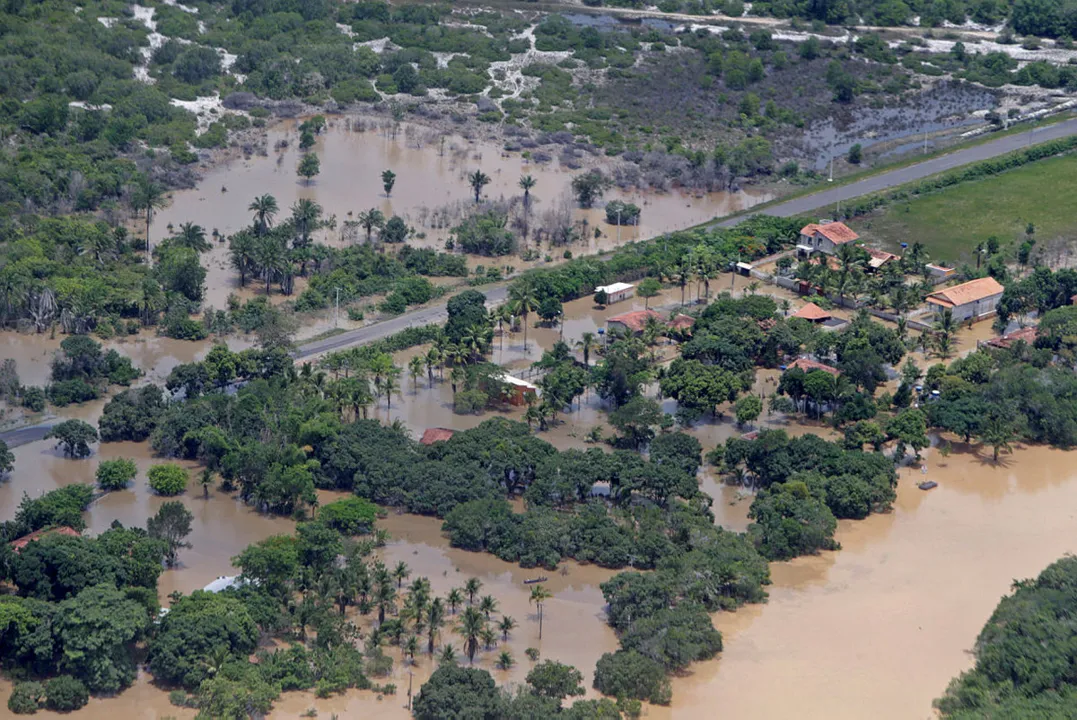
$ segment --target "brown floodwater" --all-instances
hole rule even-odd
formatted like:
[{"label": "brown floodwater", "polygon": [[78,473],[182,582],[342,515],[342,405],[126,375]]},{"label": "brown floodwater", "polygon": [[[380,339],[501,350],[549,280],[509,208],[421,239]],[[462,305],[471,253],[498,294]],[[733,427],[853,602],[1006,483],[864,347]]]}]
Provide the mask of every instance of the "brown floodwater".
[{"label": "brown floodwater", "polygon": [[[371,121],[333,116],[314,149],[321,161],[321,172],[309,185],[300,181],[295,171],[300,155],[295,121],[281,123],[268,130],[267,155],[242,158],[210,168],[196,189],[172,192],[170,205],[156,214],[151,231],[155,243],[167,236],[169,223],[174,227],[189,221],[226,236],[251,223],[249,204],[256,195],[272,194],[280,207],[279,220],[286,219],[294,202],[302,197],[319,202],[327,216],[336,216],[337,230],[323,230],[316,238],[330,244],[341,245],[343,222],[370,208],[378,208],[388,217],[397,213],[426,238],[410,238],[412,245],[440,247],[455,219],[474,199],[465,175],[479,168],[492,179],[483,194],[492,201],[520,196],[518,179],[530,173],[538,183],[533,193],[532,228],[550,209],[571,203],[569,184],[576,171],[561,167],[558,162],[532,163],[518,153],[507,153],[495,144],[446,134],[443,149],[440,136],[429,128],[407,125],[394,137]],[[586,220],[590,229],[599,227],[603,234],[597,239],[592,235],[568,248],[575,254],[605,251],[619,244],[687,227],[770,200],[769,192],[745,191],[709,194],[612,192],[606,198],[634,202],[643,209],[640,226],[618,228],[605,223],[602,209],[572,211],[577,222]],[[239,293],[238,278],[229,265],[226,243],[219,243],[202,259],[208,270],[206,305],[221,309],[232,291],[246,298],[265,291],[255,282]],[[475,258],[469,264],[525,266],[521,258]],[[389,168],[398,175],[391,197],[385,197],[380,172]],[[288,147],[277,149],[283,140]]]},{"label": "brown floodwater", "polygon": [[[955,675],[972,665],[969,651],[980,628],[1013,579],[1033,576],[1060,555],[1077,549],[1073,507],[1077,507],[1077,482],[1068,453],[1042,448],[1020,448],[996,465],[957,441],[947,459],[931,449],[925,454],[926,476],[941,485],[928,493],[914,487],[924,477],[918,469],[902,469],[895,510],[864,521],[840,521],[837,535],[843,550],[773,565],[769,603],[713,616],[726,641],[720,659],[695,665],[674,683],[674,706],[646,709],[652,719],[709,717],[718,706],[730,717],[932,718],[931,702]],[[534,645],[545,656],[578,666],[588,687],[597,657],[617,646],[615,637],[603,621],[599,584],[614,572],[567,562],[547,583],[556,595],[548,604],[542,643],[523,580],[536,574],[488,556],[448,548],[436,519],[394,514],[382,522],[394,538],[380,553],[389,565],[403,560],[441,594],[474,575],[520,625],[506,645],[519,664],[507,673],[492,667],[500,648],[483,653],[476,665],[490,669],[499,683],[521,683],[531,665],[522,651]],[[23,491],[35,494],[72,482],[90,481],[101,458],[135,458],[141,473],[133,489],[104,496],[86,514],[91,534],[105,530],[114,519],[141,526],[162,502],[145,487],[145,471],[153,461],[144,443],[105,444],[88,460],[65,460],[45,441],[16,448],[16,472],[0,486],[0,519],[11,518]],[[181,552],[181,566],[161,574],[161,595],[200,588],[219,575],[233,573],[229,559],[250,543],[295,527],[291,520],[260,515],[216,490],[206,500],[196,486],[180,499],[195,513],[194,547]],[[321,700],[307,693],[290,693],[279,700],[272,717],[294,717],[314,707],[320,715],[404,717],[409,670],[416,690],[434,668],[424,655],[411,668],[390,648],[396,662],[392,676],[398,695],[381,697],[366,691]],[[401,419],[416,437],[427,427],[470,428],[497,413],[454,415],[448,378],[428,388],[425,372],[415,385],[405,376],[389,411],[382,404],[371,414],[383,420]],[[76,718],[193,716],[192,712],[170,707],[166,696],[143,675],[133,687],[114,699],[94,699]],[[559,328],[529,328],[526,352],[521,331],[495,337],[493,359],[521,372],[559,338]],[[592,393],[542,436],[559,448],[584,447],[587,431],[603,422],[601,401]],[[700,486],[713,497],[716,522],[735,530],[747,528],[751,493],[722,483],[705,468]],[[643,307],[638,298],[600,310],[584,299],[566,304],[565,340],[571,344],[585,331],[595,331],[611,315]],[[728,416],[691,427],[706,449],[742,431]],[[180,353],[166,345],[159,350],[148,340],[128,351],[150,367]],[[764,415],[757,425],[829,435],[829,428]],[[956,346],[961,354],[991,334],[988,322],[960,332]],[[54,343],[37,335],[19,359],[42,365]],[[755,392],[769,396],[776,388],[776,372],[759,372]],[[651,300],[651,306],[671,310],[681,303],[678,288]],[[77,415],[95,420],[101,405],[76,409]],[[421,347],[396,354],[402,367]],[[10,685],[0,681],[0,707],[5,704]],[[520,420],[522,407],[500,413]],[[758,291],[790,297],[770,286]],[[442,639],[461,645],[447,629]],[[735,291],[742,292],[747,284],[737,277]]]}]

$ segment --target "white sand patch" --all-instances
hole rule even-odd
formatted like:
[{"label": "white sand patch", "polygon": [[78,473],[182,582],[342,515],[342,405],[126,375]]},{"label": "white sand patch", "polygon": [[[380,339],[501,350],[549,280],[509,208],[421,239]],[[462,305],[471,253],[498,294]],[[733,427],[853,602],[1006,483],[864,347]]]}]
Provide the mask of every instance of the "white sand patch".
[{"label": "white sand patch", "polygon": [[105,27],[110,29],[118,23],[119,19],[114,17],[98,17],[97,20]]},{"label": "white sand patch", "polygon": [[398,46],[394,45],[388,37],[356,43],[354,47],[367,47],[377,54],[382,54],[387,51],[392,50],[399,50]]},{"label": "white sand patch", "polygon": [[197,119],[197,125],[196,134],[200,135],[204,133],[214,121],[218,120],[226,114],[248,115],[239,111],[226,111],[218,93],[211,96],[199,97],[192,101],[187,101],[176,99],[170,101],[172,105],[182,108],[194,114]]},{"label": "white sand patch", "polygon": [[[1016,44],[1003,44],[993,41],[984,39],[977,43],[965,43],[966,53],[988,53],[997,52],[1005,54],[1021,62],[1045,61],[1052,64],[1059,65],[1067,64],[1071,58],[1077,58],[1077,49],[1064,49],[1056,47],[1052,42],[1048,47],[1048,41],[1043,41],[1045,47],[1037,50],[1028,50]],[[950,53],[958,41],[927,38],[923,40],[926,45],[917,49],[933,53]],[[905,43],[892,41],[887,46],[896,49]]]},{"label": "white sand patch", "polygon": [[68,103],[69,107],[93,111],[109,111],[113,108],[111,105],[106,103],[98,105],[87,103],[83,101],[72,101]]},{"label": "white sand patch", "polygon": [[341,33],[350,38],[354,37],[355,35],[354,31],[352,30],[350,26],[340,23],[336,23],[336,26]]},{"label": "white sand patch", "polygon": [[175,0],[163,0],[164,4],[174,7],[183,11],[189,14],[198,14],[198,9],[184,5],[180,3]]},{"label": "white sand patch", "polygon": [[1004,27],[1004,23],[992,25],[977,23],[967,19],[963,24],[955,24],[945,20],[941,23],[943,28],[964,31],[989,32],[1000,33]]},{"label": "white sand patch", "polygon": [[156,31],[156,23],[154,19],[155,8],[146,7],[135,4],[132,8],[134,19],[143,23],[149,29],[154,32]]},{"label": "white sand patch", "polygon": [[447,52],[432,52],[432,55],[436,58],[438,68],[443,69],[447,68],[450,61],[456,57],[468,57],[467,53]]},{"label": "white sand patch", "polygon": [[[518,99],[523,92],[536,88],[541,82],[540,78],[523,75],[522,70],[528,66],[537,63],[554,65],[572,56],[572,51],[539,51],[535,49],[534,31],[536,26],[533,25],[512,39],[528,39],[529,47],[527,51],[513,56],[507,61],[491,62],[489,70],[489,74],[497,87],[506,94],[496,101],[499,107],[504,99]],[[498,80],[497,76],[504,74],[504,80]],[[482,94],[488,95],[489,87]]]}]

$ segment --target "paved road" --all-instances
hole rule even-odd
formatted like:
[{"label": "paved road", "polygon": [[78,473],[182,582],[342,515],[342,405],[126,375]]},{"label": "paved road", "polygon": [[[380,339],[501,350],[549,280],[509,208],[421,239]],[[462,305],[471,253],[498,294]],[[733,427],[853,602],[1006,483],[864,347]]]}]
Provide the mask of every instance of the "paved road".
[{"label": "paved road", "polygon": [[[982,161],[1036,144],[1058,139],[1077,134],[1077,117],[1025,132],[1005,136],[915,164],[867,177],[854,183],[791,199],[765,208],[765,214],[786,217],[809,213],[820,208],[835,207],[838,202],[844,202],[859,196],[867,195],[976,162]],[[744,219],[744,215],[714,223],[714,227],[731,227]]]},{"label": "paved road", "polygon": [[41,424],[0,432],[0,439],[10,447],[15,447],[40,440],[42,440],[55,423],[54,421],[49,421]]},{"label": "paved road", "polygon": [[[421,326],[433,323],[443,323],[447,318],[446,302],[411,312],[360,328],[301,345],[293,353],[294,358],[299,359],[353,345],[374,342],[413,326]],[[502,304],[508,298],[508,282],[483,289],[487,299],[487,306],[492,307]]]},{"label": "paved road", "polygon": [[[1030,131],[1002,137],[915,164],[867,177],[854,183],[795,198],[769,206],[763,211],[767,214],[788,217],[807,213],[861,196],[874,193],[972,163],[985,160],[1028,146],[1077,134],[1077,117]],[[373,342],[410,327],[443,322],[447,316],[445,303],[405,314],[361,328],[302,345],[294,353],[295,359],[304,359],[313,355],[354,345]],[[508,283],[485,289],[489,306],[497,306],[508,297]],[[741,215],[714,223],[713,227],[730,227],[744,220],[745,216]]]}]

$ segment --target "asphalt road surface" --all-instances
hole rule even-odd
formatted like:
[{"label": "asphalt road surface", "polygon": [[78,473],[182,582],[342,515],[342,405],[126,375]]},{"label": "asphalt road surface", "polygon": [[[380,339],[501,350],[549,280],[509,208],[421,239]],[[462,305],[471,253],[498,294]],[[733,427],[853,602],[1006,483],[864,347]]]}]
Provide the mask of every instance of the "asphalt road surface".
[{"label": "asphalt road surface", "polygon": [[[836,187],[768,206],[764,212],[769,215],[789,217],[807,213],[861,196],[875,193],[973,163],[985,160],[1027,147],[1032,144],[1039,144],[1077,134],[1077,117],[1025,132],[1005,136],[946,154],[915,164],[874,175],[844,186]],[[745,216],[739,216],[714,223],[713,227],[730,227],[742,221]]]}]

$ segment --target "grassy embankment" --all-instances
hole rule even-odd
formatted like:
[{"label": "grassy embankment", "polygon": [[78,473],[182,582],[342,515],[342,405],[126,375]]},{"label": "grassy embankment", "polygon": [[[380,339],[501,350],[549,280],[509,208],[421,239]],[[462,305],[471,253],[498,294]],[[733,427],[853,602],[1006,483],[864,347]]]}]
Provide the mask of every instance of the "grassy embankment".
[{"label": "grassy embankment", "polygon": [[1028,222],[1034,223],[1036,239],[1044,240],[1077,234],[1077,215],[1073,214],[1070,200],[1077,196],[1077,154],[1043,160],[993,176],[966,183],[931,194],[917,196],[907,201],[893,203],[873,213],[848,222],[870,244],[890,248],[899,247],[901,242],[921,241],[933,258],[953,262],[968,261],[973,255],[975,246],[994,234],[1004,243],[1023,239]]}]

